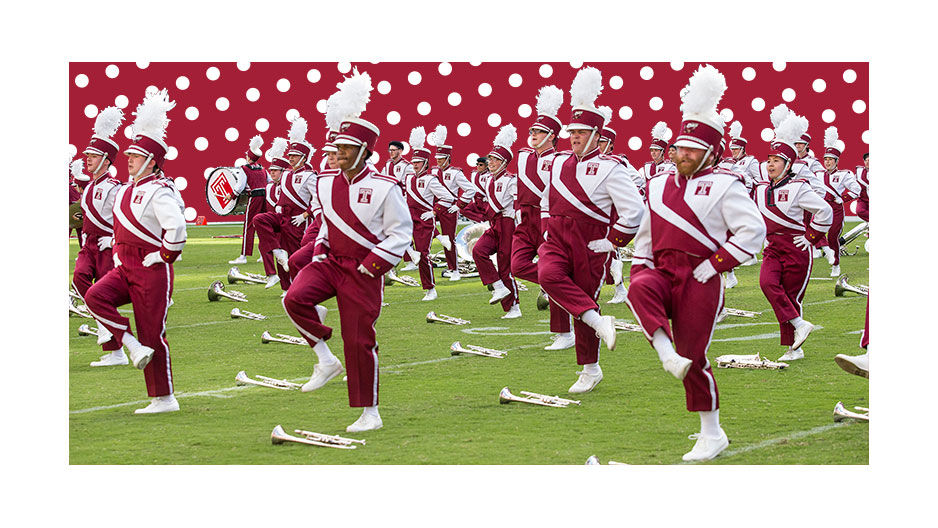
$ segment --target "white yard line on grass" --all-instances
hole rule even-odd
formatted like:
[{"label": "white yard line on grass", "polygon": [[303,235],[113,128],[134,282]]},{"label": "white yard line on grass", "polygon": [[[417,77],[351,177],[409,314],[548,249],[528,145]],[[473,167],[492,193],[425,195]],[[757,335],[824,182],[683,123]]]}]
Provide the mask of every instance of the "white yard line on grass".
[{"label": "white yard line on grass", "polygon": [[735,449],[725,451],[719,455],[719,458],[725,458],[765,448],[803,438],[809,436],[821,433],[837,428],[847,426],[851,422],[845,421],[817,427],[808,430],[791,433],[787,435],[767,440],[754,444]]}]

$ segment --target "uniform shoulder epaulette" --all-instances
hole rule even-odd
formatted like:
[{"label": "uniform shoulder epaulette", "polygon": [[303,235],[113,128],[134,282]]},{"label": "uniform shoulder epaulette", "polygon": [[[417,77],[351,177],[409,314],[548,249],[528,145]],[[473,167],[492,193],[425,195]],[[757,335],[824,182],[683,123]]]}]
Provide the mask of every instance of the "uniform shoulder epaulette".
[{"label": "uniform shoulder epaulette", "polygon": [[536,152],[535,150],[529,147],[523,147],[519,148],[518,152],[525,152],[532,153]]},{"label": "uniform shoulder epaulette", "polygon": [[372,175],[375,179],[382,180],[386,181],[390,183],[397,184],[398,180],[392,177],[385,174],[379,173],[377,173]]},{"label": "uniform shoulder epaulette", "polygon": [[711,174],[720,174],[724,175],[729,176],[745,184],[745,179],[742,174],[738,172],[718,167],[716,167],[712,170]]},{"label": "uniform shoulder epaulette", "polygon": [[449,165],[451,166],[447,168],[450,169],[451,169],[462,172],[465,174],[465,171],[461,167],[453,165]]}]

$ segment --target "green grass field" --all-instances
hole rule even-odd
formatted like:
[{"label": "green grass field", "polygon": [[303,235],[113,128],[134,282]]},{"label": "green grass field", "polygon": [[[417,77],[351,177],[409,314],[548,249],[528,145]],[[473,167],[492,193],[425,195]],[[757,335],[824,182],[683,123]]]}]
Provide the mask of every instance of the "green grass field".
[{"label": "green grass field", "polygon": [[[475,278],[453,282],[437,279],[438,300],[421,303],[422,289],[396,284],[385,289],[387,305],[377,323],[380,365],[380,407],[384,428],[354,435],[344,431],[361,413],[348,407],[346,387],[339,377],[313,393],[235,386],[237,371],[305,382],[316,358],[309,347],[259,342],[262,331],[299,335],[282,311],[279,286],[266,291],[262,285],[228,285],[224,279],[241,241],[212,235],[240,233],[240,226],[189,227],[189,239],[176,270],[174,305],[169,309],[168,332],[179,412],[160,415],[133,415],[148,400],[142,373],[130,366],[93,368],[88,365],[102,353],[92,337],[78,337],[77,327],[90,319],[69,318],[69,452],[71,464],[583,464],[589,456],[631,464],[677,464],[694,443],[686,436],[699,430],[698,416],[685,410],[682,384],[662,370],[658,358],[641,333],[619,332],[616,351],[600,350],[604,379],[593,392],[576,397],[582,406],[560,409],[521,404],[499,405],[498,394],[502,387],[565,397],[578,369],[573,350],[549,351],[548,313],[535,310],[536,284],[521,294],[522,319],[501,320],[502,308],[486,304],[491,293]],[[804,346],[806,357],[782,371],[713,369],[721,395],[721,422],[730,439],[730,448],[709,464],[869,464],[869,424],[831,421],[835,402],[869,407],[869,381],[843,372],[832,360],[837,353],[857,354],[867,300],[852,294],[835,298],[826,260],[817,258],[805,301],[805,318],[819,326]],[[758,265],[737,269],[739,285],[725,294],[728,307],[764,312],[755,319],[729,317],[717,326],[709,356],[759,353],[776,360],[785,350],[778,343],[778,325],[758,285]],[[351,451],[288,444],[272,446],[269,433],[279,423],[289,432],[300,429],[367,439],[367,446]],[[856,256],[842,257],[841,268],[855,284],[868,284],[868,254],[861,248]],[[449,345],[455,341],[509,351],[506,359],[450,355]],[[247,294],[249,303],[208,302],[206,292],[214,279]],[[607,305],[613,289],[607,285],[599,298],[603,313],[635,322],[626,304]],[[330,311],[326,322],[337,330],[329,346],[341,359],[342,343],[334,298],[324,304]],[[425,323],[429,310],[470,320],[468,327]],[[233,320],[228,314],[234,306],[269,316],[267,321]],[[255,255],[241,270],[264,273]],[[71,273],[79,246],[70,241]]]}]

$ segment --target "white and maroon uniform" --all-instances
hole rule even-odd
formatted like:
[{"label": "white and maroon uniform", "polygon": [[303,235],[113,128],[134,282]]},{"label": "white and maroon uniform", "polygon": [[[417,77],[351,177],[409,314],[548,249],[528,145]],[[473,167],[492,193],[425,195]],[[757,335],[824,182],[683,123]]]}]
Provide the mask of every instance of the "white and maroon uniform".
[{"label": "white and maroon uniform", "polygon": [[[587,248],[589,241],[606,238],[619,247],[626,245],[633,237],[644,214],[643,200],[624,167],[618,159],[602,156],[597,148],[580,159],[570,151],[559,152],[554,156],[547,185],[541,203],[542,225],[546,227],[547,239],[539,248],[538,281],[550,299],[575,318],[574,327],[577,363],[581,365],[598,362],[599,340],[594,329],[579,320],[583,313],[592,309],[599,311],[598,298],[602,285],[607,261],[611,258],[611,253],[597,253]],[[619,218],[612,224],[613,209]]]},{"label": "white and maroon uniform", "polygon": [[[813,191],[809,182],[789,175],[774,184],[760,183],[756,186],[753,196],[766,225],[768,243],[763,252],[763,260],[760,272],[760,287],[773,309],[780,326],[781,344],[788,346],[794,343],[794,327],[789,321],[802,315],[802,303],[810,278],[813,260],[812,252],[803,250],[793,243],[794,236],[804,236],[813,244],[819,242],[830,228],[832,216],[831,207]],[[812,216],[807,229],[804,224],[806,213]]]},{"label": "white and maroon uniform", "polygon": [[398,181],[398,185],[403,189],[406,183],[407,176],[408,172],[413,173],[413,169],[412,164],[401,156],[396,163],[389,159],[388,158],[381,173],[394,177]]},{"label": "white and maroon uniform", "polygon": [[[441,233],[449,237],[450,241],[455,241],[456,228],[458,213],[449,213],[448,209],[455,203],[459,202],[460,206],[465,207],[473,198],[476,192],[476,188],[466,178],[461,168],[450,165],[445,170],[435,167],[430,170],[442,186],[440,192],[435,191],[436,201],[434,208],[435,217],[439,220]],[[444,250],[448,270],[457,270],[457,262],[455,246],[451,246],[450,250]]]},{"label": "white and maroon uniform", "polygon": [[764,181],[760,168],[760,164],[754,156],[746,154],[737,160],[730,157],[725,158],[720,164],[719,167],[739,174],[743,177],[745,186],[751,192],[755,184]]},{"label": "white and maroon uniform", "polygon": [[[512,253],[512,240],[515,229],[515,196],[518,191],[517,178],[506,170],[507,163],[503,163],[502,171],[491,175],[485,186],[485,194],[491,211],[489,220],[490,226],[482,235],[473,248],[472,254],[482,283],[488,285],[500,280],[512,293],[501,300],[502,309],[507,313],[518,300],[518,288],[513,276],[511,263]],[[497,270],[490,257],[496,254]]]},{"label": "white and maroon uniform", "polygon": [[[253,220],[258,237],[258,246],[262,256],[269,255],[273,249],[281,248],[291,255],[301,247],[302,239],[310,222],[315,220],[311,206],[314,201],[315,188],[317,173],[307,164],[298,170],[283,173],[280,182],[280,194],[274,211],[260,214]],[[286,271],[272,258],[264,257],[265,274],[270,275],[276,272],[280,278],[281,288],[285,291],[289,287],[291,275]],[[297,227],[293,225],[292,218],[306,211],[309,217]]]},{"label": "white and maroon uniform", "polygon": [[430,247],[433,237],[435,220],[431,217],[427,220],[421,220],[421,215],[427,212],[432,212],[433,206],[434,194],[430,187],[440,184],[432,173],[426,170],[419,176],[413,173],[412,170],[406,174],[406,202],[413,225],[413,239],[414,247],[420,254],[420,260],[418,266],[422,288],[426,291],[435,287],[435,281],[430,260]]},{"label": "white and maroon uniform", "polygon": [[245,215],[243,230],[241,254],[247,256],[253,255],[254,237],[255,231],[253,221],[255,217],[265,211],[265,200],[267,180],[269,176],[265,168],[255,163],[249,163],[241,167],[247,177],[247,183],[244,192],[249,194]]},{"label": "white and maroon uniform", "polygon": [[675,165],[669,160],[665,159],[664,158],[661,163],[656,163],[652,161],[646,162],[640,170],[639,168],[639,172],[646,181],[652,178],[660,172],[670,171],[675,169]]},{"label": "white and maroon uniform", "polygon": [[[717,387],[706,355],[716,321],[723,307],[723,280],[721,274],[750,259],[760,248],[765,237],[765,227],[758,209],[737,174],[717,168],[708,167],[687,178],[673,171],[661,174],[649,181],[647,191],[648,210],[635,237],[628,303],[649,341],[659,328],[663,329],[674,344],[678,354],[694,361],[684,380],[687,409],[691,411],[713,411],[719,407]],[[705,260],[709,260],[718,273],[705,283],[697,282],[692,271]]]},{"label": "white and maroon uniform", "polygon": [[831,172],[825,170],[814,173],[821,183],[825,192],[824,198],[833,210],[833,219],[826,238],[827,242],[834,254],[834,265],[839,265],[840,257],[840,246],[839,239],[843,228],[844,218],[844,202],[858,198],[861,193],[861,188],[857,181],[856,177],[851,171],[844,169]]},{"label": "white and maroon uniform", "polygon": [[[312,346],[331,337],[333,329],[324,325],[315,309],[317,304],[333,297],[337,299],[348,380],[349,404],[353,407],[378,406],[378,346],[376,342],[375,323],[380,313],[384,286],[383,275],[399,262],[412,237],[412,224],[400,189],[393,177],[377,173],[371,166],[367,166],[350,182],[343,173],[323,174],[317,181],[317,193],[322,212],[323,223],[316,242],[316,255],[326,255],[325,260],[313,262],[302,269],[282,302],[289,318]],[[372,273],[371,277],[357,270],[360,265]]]},{"label": "white and maroon uniform", "polygon": [[471,172],[468,179],[473,185],[477,191],[470,202],[461,209],[461,214],[474,222],[481,222],[487,220],[488,208],[484,193],[484,186],[478,183],[481,177],[488,176],[487,168],[480,174],[477,169]]},{"label": "white and maroon uniform", "polygon": [[[288,259],[289,271],[291,282],[295,279],[301,269],[311,262],[315,248],[315,241],[321,226],[321,208],[318,203],[318,199],[314,192],[310,200],[310,204],[307,210],[308,218],[312,219],[307,222],[307,226],[300,243],[300,248],[290,254]],[[338,173],[338,169],[328,169],[328,168],[318,174],[317,178],[329,173]]]},{"label": "white and maroon uniform", "polygon": [[863,220],[869,222],[869,169],[862,166],[857,167],[856,176],[857,182],[861,190],[859,196],[857,203],[857,215]]},{"label": "white and maroon uniform", "polygon": [[[168,343],[166,339],[166,315],[172,293],[174,272],[172,264],[181,252],[186,241],[186,227],[183,211],[185,206],[178,192],[162,176],[151,174],[134,183],[123,184],[117,190],[113,212],[115,244],[113,248],[116,266],[86,292],[85,301],[95,319],[112,333],[116,342],[121,343],[124,333],[130,333],[129,320],[118,312],[117,307],[132,302],[135,326],[140,343],[154,349],[154,354],[144,370],[149,397],[165,396],[173,393],[173,382]],[[146,255],[158,251],[162,258],[161,262],[146,267],[141,263]]]}]

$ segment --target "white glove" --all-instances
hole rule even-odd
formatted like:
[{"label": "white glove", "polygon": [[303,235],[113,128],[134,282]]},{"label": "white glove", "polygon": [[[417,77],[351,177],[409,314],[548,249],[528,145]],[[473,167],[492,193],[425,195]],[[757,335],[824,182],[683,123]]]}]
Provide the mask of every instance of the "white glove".
[{"label": "white glove", "polygon": [[794,245],[804,251],[808,251],[812,245],[810,241],[806,239],[805,235],[800,235],[793,237]]},{"label": "white glove", "polygon": [[281,213],[282,211],[282,206],[278,205],[276,205],[275,208],[275,212],[277,213]]},{"label": "white glove", "polygon": [[113,261],[114,265],[115,268],[121,266],[121,262],[116,251],[115,250],[112,254]]},{"label": "white glove", "polygon": [[311,260],[311,262],[320,262],[325,260],[327,256],[326,254],[317,254],[319,255],[314,255]]},{"label": "white glove", "polygon": [[86,244],[87,240],[87,233],[82,233],[81,236],[81,245],[83,246]]},{"label": "white glove", "polygon": [[145,256],[142,262],[143,266],[150,267],[154,264],[164,262],[160,255],[159,251],[155,251],[146,255]]},{"label": "white glove", "polygon": [[301,214],[294,216],[291,221],[293,225],[298,227],[306,221],[306,217],[301,212]]},{"label": "white glove", "polygon": [[425,221],[432,219],[434,215],[433,211],[428,211],[420,215],[420,220]]},{"label": "white glove", "polygon": [[709,260],[705,260],[693,270],[694,277],[698,282],[705,283],[710,279],[715,276],[717,272]]},{"label": "white glove", "polygon": [[612,252],[615,248],[611,241],[607,239],[596,239],[598,240],[593,240],[588,243],[588,248],[594,252],[601,253]]},{"label": "white glove", "polygon": [[455,204],[450,207],[447,210],[448,213],[456,213],[460,210],[459,209],[458,205]]},{"label": "white glove", "polygon": [[98,248],[99,246],[99,251],[103,251],[107,249],[112,247],[113,243],[113,237],[108,236],[98,238],[97,242]]},{"label": "white glove", "polygon": [[548,239],[548,232],[546,229],[543,233],[543,237],[544,241],[547,241]]},{"label": "white glove", "polygon": [[370,272],[361,264],[360,264],[357,269],[359,272],[373,278],[375,276]]}]

